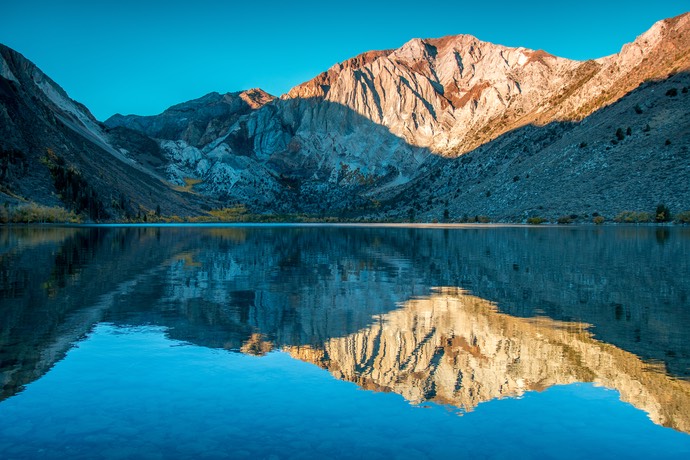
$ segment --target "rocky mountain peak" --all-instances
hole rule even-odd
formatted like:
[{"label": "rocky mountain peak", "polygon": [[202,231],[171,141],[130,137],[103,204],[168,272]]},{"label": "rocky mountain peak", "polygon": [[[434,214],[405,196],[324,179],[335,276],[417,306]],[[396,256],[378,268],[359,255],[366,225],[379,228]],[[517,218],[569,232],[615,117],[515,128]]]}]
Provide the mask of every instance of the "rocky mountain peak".
[{"label": "rocky mountain peak", "polygon": [[240,92],[239,97],[253,109],[257,109],[274,100],[275,96],[271,95],[259,88],[253,88],[248,90]]},{"label": "rocky mountain peak", "polygon": [[70,98],[65,90],[19,52],[0,44],[0,75],[15,86],[14,96],[33,99],[33,105],[42,105],[48,108],[53,113],[53,118],[57,120],[70,130],[84,137],[120,160],[125,158],[110,145],[101,125],[84,105]]},{"label": "rocky mountain peak", "polygon": [[406,43],[401,47],[396,50],[390,55],[391,59],[395,59],[403,61],[416,62],[421,60],[430,61],[434,59],[437,54],[437,49],[426,41],[418,38],[414,38]]},{"label": "rocky mountain peak", "polygon": [[652,45],[657,44],[663,40],[670,40],[674,41],[680,38],[690,39],[685,32],[690,28],[690,13],[686,13],[675,17],[664,19],[657,22],[647,31],[639,36],[636,42],[642,42]]},{"label": "rocky mountain peak", "polygon": [[292,88],[289,92],[282,96],[283,99],[325,97],[329,91],[331,86],[337,79],[341,72],[347,69],[356,70],[375,61],[379,58],[390,54],[392,50],[382,50],[378,51],[369,51],[356,56],[333,66],[313,79]]},{"label": "rocky mountain peak", "polygon": [[342,105],[377,124],[385,126],[394,134],[412,145],[429,148],[436,153],[453,156],[469,151],[501,134],[531,123],[543,124],[556,120],[579,120],[600,108],[615,101],[647,79],[666,76],[670,73],[690,67],[689,13],[659,22],[618,54],[594,61],[583,62],[557,57],[542,50],[508,47],[482,41],[470,35],[448,36],[436,39],[412,39],[396,50],[365,53],[335,66],[308,82],[294,88],[282,98],[322,98],[329,102]]}]

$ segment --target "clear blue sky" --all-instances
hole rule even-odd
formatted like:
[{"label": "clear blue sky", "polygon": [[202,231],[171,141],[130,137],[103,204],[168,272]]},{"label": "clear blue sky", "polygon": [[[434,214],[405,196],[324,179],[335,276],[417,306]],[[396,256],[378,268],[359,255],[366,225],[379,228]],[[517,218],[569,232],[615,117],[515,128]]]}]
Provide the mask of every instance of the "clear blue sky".
[{"label": "clear blue sky", "polygon": [[0,11],[0,41],[25,55],[55,80],[75,99],[87,105],[101,121],[114,113],[155,114],[176,103],[199,97],[211,91],[226,92],[258,87],[277,95],[325,70],[333,64],[368,50],[396,48],[415,36],[425,38],[464,33],[472,34],[483,40],[506,45],[542,49],[556,55],[576,59],[596,58],[617,52],[624,43],[632,41],[658,20],[690,11],[690,2],[686,0],[623,1],[613,0],[583,0],[576,2],[540,1],[447,1],[401,0],[386,2],[351,0],[347,2],[325,1],[290,2],[267,0],[224,1],[214,0],[80,0],[2,0]]}]

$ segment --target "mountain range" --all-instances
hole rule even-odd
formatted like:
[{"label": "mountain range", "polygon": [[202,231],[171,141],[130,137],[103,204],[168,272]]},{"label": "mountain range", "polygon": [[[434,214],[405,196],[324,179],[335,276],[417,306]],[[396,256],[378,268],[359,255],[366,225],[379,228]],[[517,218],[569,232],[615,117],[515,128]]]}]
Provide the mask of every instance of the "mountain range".
[{"label": "mountain range", "polygon": [[140,219],[143,215],[195,217],[223,208],[240,208],[254,215],[303,215],[354,220],[482,220],[518,222],[536,219],[590,220],[594,215],[610,219],[625,211],[653,212],[661,202],[673,215],[690,209],[690,13],[661,21],[613,55],[583,62],[560,58],[543,51],[497,45],[466,35],[411,40],[398,49],[368,52],[338,64],[277,98],[258,88],[226,94],[213,93],[174,106],[155,116],[115,115],[100,123],[85,106],[70,99],[63,89],[20,54],[0,44],[0,199],[8,210],[29,203],[64,207],[93,221]]}]

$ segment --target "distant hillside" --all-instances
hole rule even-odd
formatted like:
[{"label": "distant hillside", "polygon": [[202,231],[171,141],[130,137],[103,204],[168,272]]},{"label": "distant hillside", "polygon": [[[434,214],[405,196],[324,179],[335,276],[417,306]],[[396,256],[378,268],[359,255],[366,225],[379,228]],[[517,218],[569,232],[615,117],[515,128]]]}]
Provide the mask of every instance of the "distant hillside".
[{"label": "distant hillside", "polygon": [[230,128],[239,118],[275,99],[274,97],[260,89],[253,89],[246,91],[223,94],[211,93],[198,99],[176,105],[168,109],[159,115],[151,116],[124,115],[116,114],[103,123],[109,127],[124,127],[141,132],[153,138],[176,140],[182,140],[196,147],[202,147],[226,134]]}]

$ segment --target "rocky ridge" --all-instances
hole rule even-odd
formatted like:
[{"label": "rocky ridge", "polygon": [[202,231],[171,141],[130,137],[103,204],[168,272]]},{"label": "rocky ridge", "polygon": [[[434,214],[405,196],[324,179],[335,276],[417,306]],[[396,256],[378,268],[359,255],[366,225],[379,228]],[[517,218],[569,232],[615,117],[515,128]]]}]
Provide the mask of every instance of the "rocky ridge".
[{"label": "rocky ridge", "polygon": [[210,93],[200,98],[173,106],[156,116],[114,115],[104,122],[107,127],[123,127],[141,132],[152,138],[183,141],[189,145],[197,147],[202,147],[227,134],[228,130],[241,116],[261,107],[276,98],[260,89],[252,89],[245,91],[224,94]]},{"label": "rocky ridge", "polygon": [[397,50],[369,53],[335,66],[322,75],[291,90],[283,99],[319,97],[348,107],[371,121],[388,127],[392,133],[415,145],[429,148],[436,153],[452,156],[472,150],[489,139],[530,123],[541,125],[554,121],[580,120],[623,96],[650,78],[661,78],[690,67],[690,13],[659,22],[633,42],[624,46],[620,53],[600,59],[582,62],[556,57],[543,51],[507,47],[482,41],[470,35],[449,36],[439,39],[413,39]]}]

